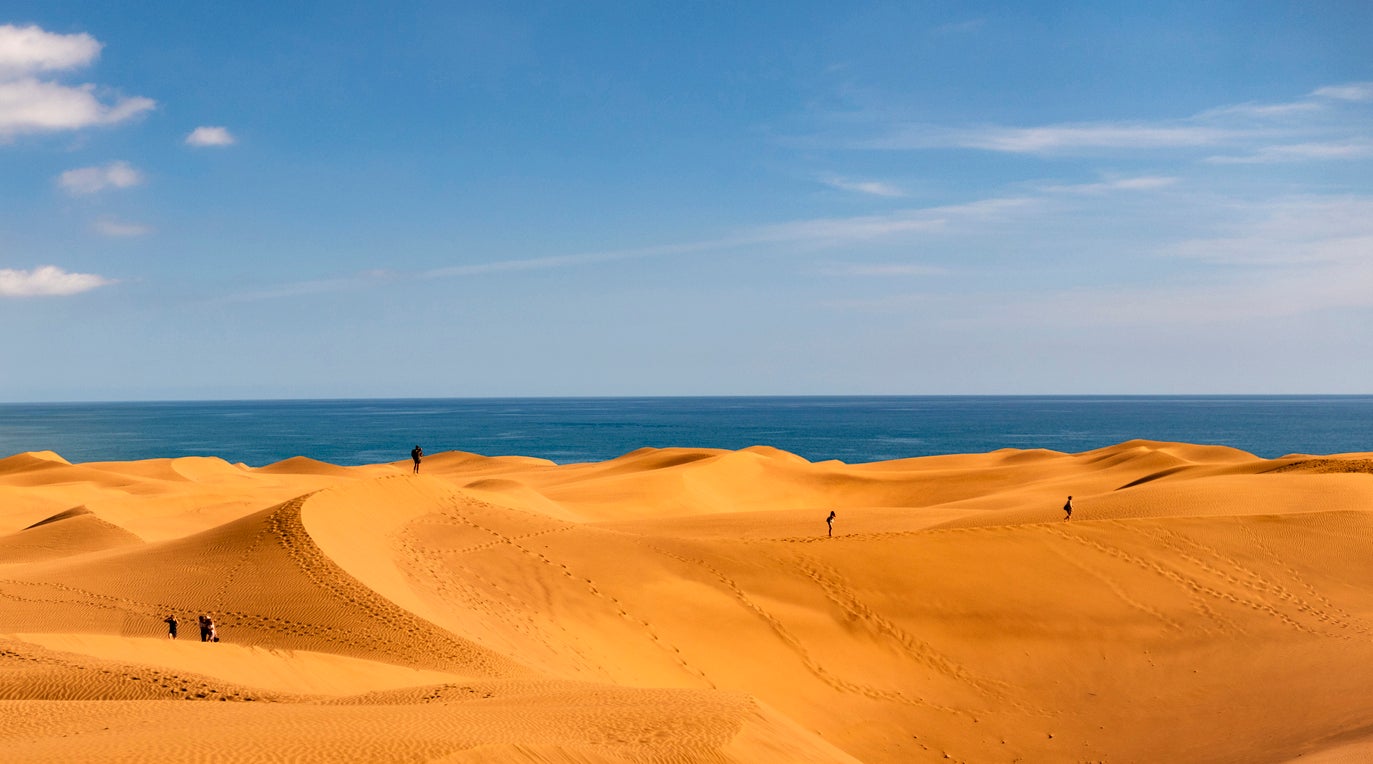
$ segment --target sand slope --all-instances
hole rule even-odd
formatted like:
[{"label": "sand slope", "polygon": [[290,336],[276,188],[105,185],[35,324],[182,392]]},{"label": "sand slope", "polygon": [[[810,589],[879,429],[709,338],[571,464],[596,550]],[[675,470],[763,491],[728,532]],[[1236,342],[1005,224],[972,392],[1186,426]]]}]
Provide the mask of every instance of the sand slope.
[{"label": "sand slope", "polygon": [[[1354,761],[1373,747],[1373,616],[1373,457],[1367,454],[1260,459],[1230,448],[1136,441],[1080,454],[1013,450],[855,465],[811,462],[778,450],[644,449],[604,463],[559,466],[542,460],[455,453],[428,456],[418,477],[403,463],[344,468],[300,457],[256,470],[204,457],[74,465],[46,451],[0,459],[0,523],[0,743],[14,760],[137,761],[186,757],[222,760],[533,761]],[[200,644],[193,621],[201,611],[215,616],[223,642]],[[181,640],[166,639],[166,614],[181,619]],[[1077,509],[1070,523],[1058,508],[1070,493]],[[835,537],[826,537],[825,514],[836,511]]]}]

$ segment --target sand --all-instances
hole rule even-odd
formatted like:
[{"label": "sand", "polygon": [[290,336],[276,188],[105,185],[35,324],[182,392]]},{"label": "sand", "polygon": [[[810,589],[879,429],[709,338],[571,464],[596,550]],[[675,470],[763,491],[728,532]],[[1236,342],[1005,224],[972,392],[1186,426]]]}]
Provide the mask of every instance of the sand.
[{"label": "sand", "polygon": [[[865,464],[813,463],[779,450],[644,449],[604,463],[560,465],[537,459],[446,453],[426,457],[420,476],[405,462],[348,468],[299,457],[258,469],[204,457],[74,465],[50,451],[0,458],[0,747],[6,761],[885,762],[1354,762],[1373,751],[1373,453],[1264,459],[1227,448],[1135,441],[1081,454],[1013,450]],[[216,619],[221,642],[200,643],[195,620],[203,612]],[[166,638],[166,615],[180,619],[180,639]],[[1071,493],[1075,512],[1067,523],[1060,508]],[[837,512],[832,538],[823,518]]]}]

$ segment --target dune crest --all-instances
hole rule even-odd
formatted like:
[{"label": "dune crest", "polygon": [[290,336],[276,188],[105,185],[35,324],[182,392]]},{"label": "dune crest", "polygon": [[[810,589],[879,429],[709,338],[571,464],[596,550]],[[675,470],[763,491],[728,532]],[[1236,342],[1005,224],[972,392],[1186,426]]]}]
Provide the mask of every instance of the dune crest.
[{"label": "dune crest", "polygon": [[[865,464],[815,462],[763,445],[740,450],[647,447],[601,463],[557,465],[545,460],[451,452],[426,456],[419,476],[404,462],[345,468],[301,456],[254,469],[207,456],[75,465],[48,451],[0,458],[0,744],[16,760],[159,760],[213,750],[216,760],[560,762],[715,761],[1332,761],[1364,754],[1373,710],[1373,570],[1366,550],[1373,533],[1373,454],[1295,455],[1269,461],[1228,447],[1132,441],[1078,454],[1016,449]],[[195,616],[213,616],[222,642],[201,644]],[[167,616],[179,620],[179,639],[167,639]],[[1073,495],[1072,520],[1059,508]]]}]

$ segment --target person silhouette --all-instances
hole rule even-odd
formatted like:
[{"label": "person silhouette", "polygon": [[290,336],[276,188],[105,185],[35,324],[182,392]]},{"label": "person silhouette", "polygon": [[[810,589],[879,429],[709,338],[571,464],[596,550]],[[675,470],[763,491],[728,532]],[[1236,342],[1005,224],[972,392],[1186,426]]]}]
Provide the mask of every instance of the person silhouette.
[{"label": "person silhouette", "polygon": [[1067,500],[1063,508],[1065,512],[1065,516],[1064,520],[1067,521],[1071,520],[1072,510],[1073,512],[1072,501],[1072,496],[1068,496]]},{"label": "person silhouette", "polygon": [[833,533],[833,522],[836,516],[836,512],[832,510],[827,517],[826,520],[828,531],[828,536],[832,537]]},{"label": "person silhouette", "polygon": [[412,450],[410,455],[413,461],[413,473],[418,474],[420,470],[420,464],[423,453],[421,447],[417,444]]},{"label": "person silhouette", "polygon": [[167,618],[163,620],[168,626],[168,637],[171,639],[177,639],[179,622],[174,615],[169,614]]}]

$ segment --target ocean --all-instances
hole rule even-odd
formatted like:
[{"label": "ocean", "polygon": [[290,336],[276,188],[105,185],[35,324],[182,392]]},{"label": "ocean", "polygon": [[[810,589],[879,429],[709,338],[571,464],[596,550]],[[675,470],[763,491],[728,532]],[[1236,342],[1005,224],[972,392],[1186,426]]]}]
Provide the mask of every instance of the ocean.
[{"label": "ocean", "polygon": [[1138,438],[1231,446],[1268,458],[1294,453],[1319,454],[1373,451],[1373,396],[1204,396],[884,397],[527,398],[0,404],[0,455],[49,449],[76,463],[203,455],[260,466],[298,455],[345,466],[405,460],[416,443],[431,454],[449,450],[540,457],[563,463],[607,460],[642,447],[701,447],[738,449],[754,445],[774,446],[814,461],[836,459],[850,463],[1011,448],[1079,452]]}]

